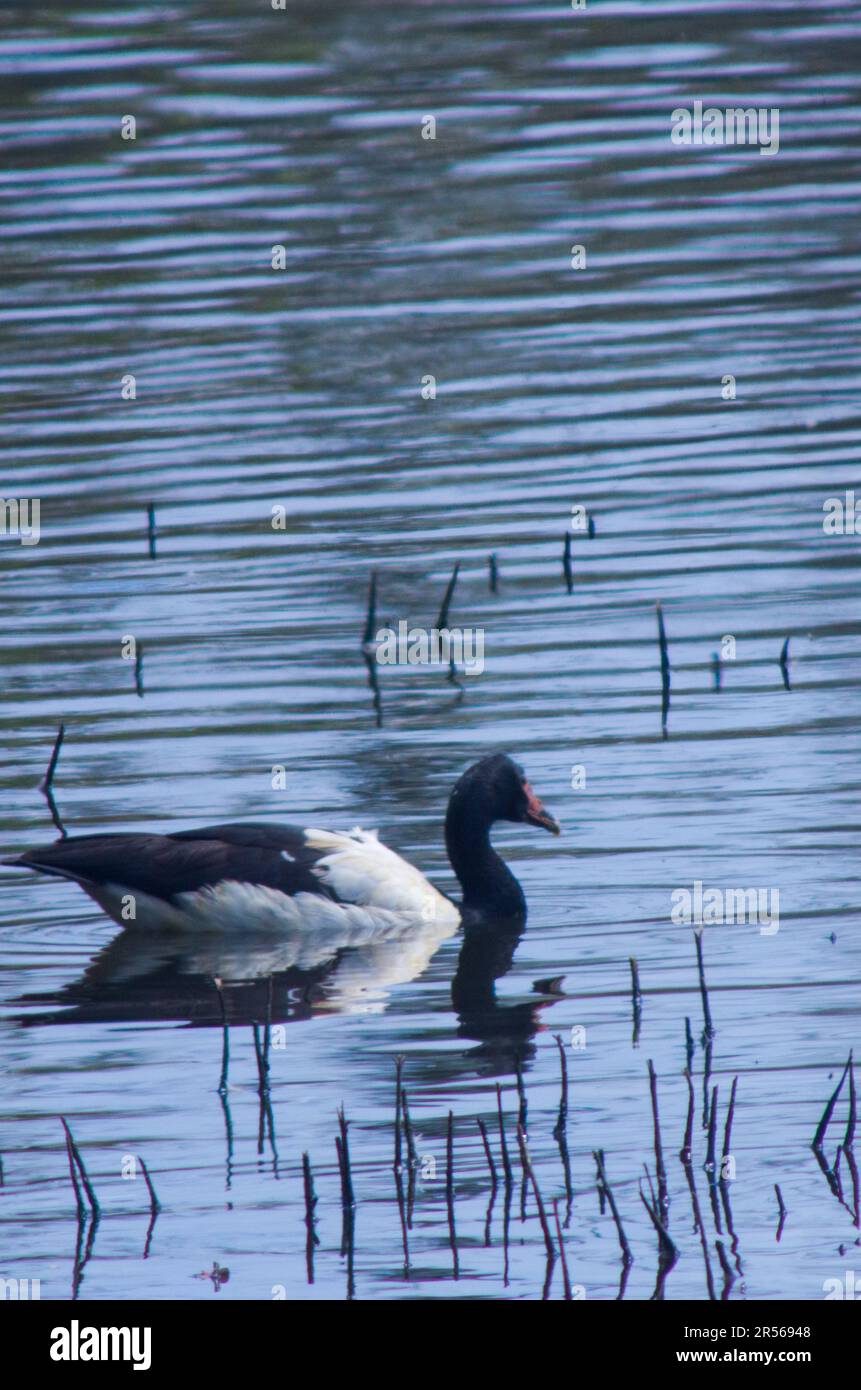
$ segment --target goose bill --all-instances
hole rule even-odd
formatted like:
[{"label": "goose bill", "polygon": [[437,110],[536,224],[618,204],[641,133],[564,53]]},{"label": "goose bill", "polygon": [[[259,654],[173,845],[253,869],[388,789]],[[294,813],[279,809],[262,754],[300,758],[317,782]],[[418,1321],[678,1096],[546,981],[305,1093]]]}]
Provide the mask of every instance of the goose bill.
[{"label": "goose bill", "polygon": [[560,835],[560,825],[556,820],[544,807],[529,784],[525,782],[524,787],[527,797],[527,809],[525,817],[526,822],[534,826],[545,829],[555,835]]}]

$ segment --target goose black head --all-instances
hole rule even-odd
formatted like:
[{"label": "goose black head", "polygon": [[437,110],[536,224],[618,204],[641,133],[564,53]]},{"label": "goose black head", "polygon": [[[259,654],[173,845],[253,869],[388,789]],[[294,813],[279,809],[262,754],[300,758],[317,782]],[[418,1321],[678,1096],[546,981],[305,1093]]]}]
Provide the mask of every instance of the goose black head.
[{"label": "goose black head", "polygon": [[469,805],[472,812],[483,819],[489,825],[501,820],[532,825],[546,830],[555,835],[560,833],[559,825],[553,816],[546,810],[529,783],[523,770],[508,754],[498,753],[484,757],[465,772],[452,792],[452,801]]}]

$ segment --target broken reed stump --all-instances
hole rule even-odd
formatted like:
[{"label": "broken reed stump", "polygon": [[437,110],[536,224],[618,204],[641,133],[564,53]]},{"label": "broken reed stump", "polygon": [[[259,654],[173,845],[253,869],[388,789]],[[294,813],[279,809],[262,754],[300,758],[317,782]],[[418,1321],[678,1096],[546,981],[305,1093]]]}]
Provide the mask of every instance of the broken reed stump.
[{"label": "broken reed stump", "polygon": [[[839,1080],[826,1105],[812,1144],[813,1152],[833,1194],[852,1215],[856,1227],[861,1225],[861,1180],[854,1152],[854,1142],[857,1119],[857,1105],[854,1072],[853,1052],[851,1050]],[[849,1077],[849,1103],[847,1125],[842,1145],[838,1146],[834,1164],[829,1165],[824,1149],[828,1128],[847,1077]],[[840,1159],[845,1155],[852,1182],[852,1207],[844,1198],[839,1169]]]},{"label": "broken reed stump", "polygon": [[[443,600],[437,620],[436,627],[439,632],[448,631],[449,612],[460,568],[460,561],[456,561],[444,595]],[[456,664],[449,648],[449,668],[447,680],[458,685]]]},{"label": "broken reed stump", "polygon": [[67,837],[67,833],[55,801],[53,790],[53,782],[66,731],[65,722],[60,722],[46,772],[39,785],[39,789],[46,799],[53,823],[62,839]]},{"label": "broken reed stump", "polygon": [[623,1259],[623,1263],[626,1267],[634,1263],[634,1259],[621,1220],[616,1202],[607,1177],[604,1150],[593,1151],[593,1157],[596,1163],[598,1178],[598,1188],[602,1203],[605,1199],[611,1212],[616,1228]]},{"label": "broken reed stump", "polygon": [[496,1083],[498,1121],[504,1177],[506,1188],[510,1189],[513,1184],[513,1172],[506,1140],[501,1092],[501,1085]]},{"label": "broken reed stump", "polygon": [[665,1225],[669,1209],[669,1196],[666,1171],[663,1154],[657,1091],[657,1078],[653,1062],[649,1058],[648,1063],[649,1084],[653,1121],[653,1135],[657,1182],[658,1180],[658,1202],[662,1221]]},{"label": "broken reed stump", "polygon": [[731,1141],[738,1084],[738,1075],[733,1079],[724,1133],[722,1158],[720,1172],[721,1183],[727,1181],[724,1175],[725,1161],[731,1157]]},{"label": "broken reed stump", "polygon": [[80,1188],[75,1174],[76,1170],[90,1206],[93,1217],[97,1219],[100,1214],[100,1207],[82,1157],[66,1120],[61,1115],[60,1120],[64,1130],[71,1175],[76,1197],[79,1215],[83,1212],[84,1208],[80,1193]]},{"label": "broken reed stump", "polygon": [[356,1201],[352,1179],[348,1132],[349,1126],[343,1106],[338,1109],[339,1134],[335,1139],[341,1184],[342,1208],[351,1210],[355,1207]]},{"label": "broken reed stump", "polygon": [[670,706],[670,689],[671,685],[668,647],[662,605],[659,600],[656,605],[660,659],[662,698],[661,723],[664,736],[666,736],[668,714]]},{"label": "broken reed stump", "polygon": [[143,1259],[149,1258],[153,1236],[157,1218],[162,1208],[159,1202],[146,1164],[142,1157],[137,1156],[137,1161],[141,1167],[147,1187],[150,1200],[150,1211],[143,1252]]}]

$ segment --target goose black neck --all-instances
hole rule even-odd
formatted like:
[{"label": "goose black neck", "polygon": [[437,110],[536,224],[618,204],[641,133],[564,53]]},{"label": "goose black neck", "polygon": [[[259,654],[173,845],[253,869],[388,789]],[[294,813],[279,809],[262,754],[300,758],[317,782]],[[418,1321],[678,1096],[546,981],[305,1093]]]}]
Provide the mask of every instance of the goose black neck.
[{"label": "goose black neck", "polygon": [[462,911],[465,926],[476,925],[483,919],[523,919],[526,914],[525,897],[518,881],[490,843],[491,822],[469,796],[450,800],[445,826],[446,847],[450,862],[463,890]]}]

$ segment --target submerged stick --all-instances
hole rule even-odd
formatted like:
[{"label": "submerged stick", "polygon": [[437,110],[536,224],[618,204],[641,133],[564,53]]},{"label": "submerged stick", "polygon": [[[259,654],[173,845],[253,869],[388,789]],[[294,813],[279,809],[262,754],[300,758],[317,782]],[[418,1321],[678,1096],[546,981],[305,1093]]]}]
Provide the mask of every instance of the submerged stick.
[{"label": "submerged stick", "polygon": [[496,553],[491,553],[489,557],[489,586],[492,593],[497,593],[498,589],[498,565]]},{"label": "submerged stick", "polygon": [[493,1189],[497,1189],[498,1181],[497,1171],[490,1145],[486,1128],[482,1119],[478,1117],[477,1124],[479,1129],[490,1174],[491,1182]]},{"label": "submerged stick", "polygon": [[[460,561],[456,561],[446,589],[440,611],[437,620],[436,627],[439,632],[448,631],[448,620],[451,603],[460,568]],[[449,646],[449,670],[447,679],[457,685],[457,668]]]},{"label": "submerged stick", "polygon": [[851,1050],[848,1061],[849,1083],[849,1110],[845,1135],[843,1146],[844,1150],[851,1154],[854,1148],[854,1143],[857,1115],[856,1091],[854,1073],[853,1054]]},{"label": "submerged stick", "polygon": [[401,1096],[401,1103],[405,1138],[407,1147],[408,1164],[412,1168],[418,1166],[418,1157],[412,1128],[406,1089],[402,1089]]},{"label": "submerged stick", "polygon": [[372,706],[374,710],[376,727],[381,728],[383,723],[383,716],[380,683],[379,682],[378,665],[372,649],[362,648],[362,657],[365,664],[368,680],[368,685],[372,695]]},{"label": "submerged stick", "polygon": [[526,1132],[527,1126],[527,1110],[528,1110],[526,1093],[522,1069],[522,1060],[518,1057],[515,1061],[515,1075],[519,1101],[518,1123]]},{"label": "submerged stick", "polygon": [[692,1069],[692,1065],[695,1052],[695,1045],[691,1029],[690,1018],[685,1016],[685,1030],[686,1064],[689,1071]]},{"label": "submerged stick", "polygon": [[377,582],[377,571],[373,570],[370,577],[368,591],[366,619],[361,646],[366,650],[373,648],[376,628]]},{"label": "submerged stick", "polygon": [[563,560],[563,572],[568,593],[571,594],[573,590],[573,569],[571,545],[571,533],[566,531],[564,539]]},{"label": "submerged stick", "polygon": [[446,1148],[446,1201],[450,1244],[453,1260],[453,1275],[456,1280],[459,1276],[459,1263],[455,1219],[454,1164],[453,1137],[453,1113],[450,1109],[448,1113]]},{"label": "submerged stick", "polygon": [[316,1225],[315,1210],[318,1199],[315,1192],[309,1153],[303,1151],[302,1158],[304,1206],[305,1210],[306,1238],[306,1267],[308,1283],[314,1284],[314,1247],[319,1244],[319,1238],[316,1234]]},{"label": "submerged stick", "polygon": [[376,648],[375,644],[376,628],[377,584],[377,570],[372,570],[369,582],[366,619],[360,646],[362,656],[366,667],[368,682],[372,695],[372,701],[377,727],[382,727],[383,717]]},{"label": "submerged stick", "polygon": [[704,1166],[711,1183],[715,1183],[716,1163],[716,1130],[718,1095],[718,1087],[716,1084],[712,1090],[712,1094],[709,1118],[707,1149],[707,1154]]},{"label": "submerged stick", "polygon": [[659,1240],[659,1254],[662,1267],[666,1273],[678,1261],[678,1250],[670,1235],[665,1222],[661,1220],[657,1204],[651,1194],[649,1200],[645,1195],[640,1184],[639,1191],[640,1198],[651,1220]]},{"label": "submerged stick", "polygon": [[570,1158],[566,1131],[568,1112],[568,1078],[567,1061],[564,1044],[561,1036],[557,1034],[555,1038],[560,1058],[560,1101],[558,1114],[553,1134],[559,1148],[563,1171],[566,1200],[566,1226],[569,1221],[573,1199],[573,1187]]},{"label": "submerged stick", "polygon": [[531,1186],[535,1200],[548,1258],[555,1258],[556,1252],[549,1226],[543,1202],[529,1154],[525,1133],[522,1125],[518,1124],[517,1129],[518,1142],[524,1173]]},{"label": "submerged stick", "polygon": [[227,1084],[229,1061],[229,1030],[225,999],[223,993],[223,981],[218,977],[214,977],[214,982],[219,1002],[222,1020],[223,1043],[222,1048],[222,1065],[219,1083],[217,1091],[224,1096],[227,1090]]},{"label": "submerged stick", "polygon": [[396,1071],[396,1088],[394,1134],[394,1158],[393,1165],[396,1172],[402,1168],[402,1144],[401,1125],[402,1103],[402,1072],[404,1059],[401,1054],[395,1057]]},{"label": "submerged stick", "polygon": [[777,1198],[779,1210],[779,1222],[776,1234],[776,1241],[780,1241],[782,1233],[788,1213],[788,1210],[785,1205],[781,1190],[779,1185],[775,1183],[774,1190]]},{"label": "submerged stick", "polygon": [[704,1031],[706,1038],[713,1038],[715,1033],[712,1020],[708,992],[705,977],[702,939],[703,928],[697,926],[694,931],[700,993],[702,1002],[704,1023]]},{"label": "submerged stick", "polygon": [[149,556],[152,560],[156,558],[156,548],[157,530],[155,508],[155,504],[151,502],[148,505],[147,511],[148,517],[148,542]]},{"label": "submerged stick", "polygon": [[65,724],[60,722],[55,740],[46,773],[39,785],[39,789],[46,799],[53,823],[62,839],[67,837],[67,833],[56,803],[53,792],[53,781],[60,753],[65,737]]},{"label": "submerged stick", "polygon": [[157,1215],[162,1209],[157,1197],[147,1166],[142,1157],[138,1156],[137,1161],[140,1165],[147,1188],[150,1199],[150,1211],[153,1216]]},{"label": "submerged stick", "polygon": [[46,773],[39,785],[39,790],[46,794],[51,790],[61,749],[65,738],[65,724],[60,722],[55,740]]},{"label": "submerged stick", "polygon": [[707,1286],[709,1298],[714,1300],[715,1292],[713,1276],[709,1254],[708,1240],[697,1193],[695,1174],[692,1163],[688,1161],[683,1165],[690,1193],[694,1223],[694,1231],[699,1233],[704,1262]]},{"label": "submerged stick", "polygon": [[[738,1083],[738,1075],[733,1080],[725,1126],[722,1159],[725,1160],[731,1156],[731,1139],[735,1108]],[[723,1177],[724,1162],[721,1166],[721,1180],[726,1181]]]},{"label": "submerged stick", "polygon": [[687,1081],[689,1092],[689,1100],[683,1145],[679,1156],[682,1163],[688,1165],[692,1162],[692,1139],[695,1101],[695,1095],[690,1068],[686,1066],[684,1074]]},{"label": "submerged stick", "polygon": [[[261,1096],[269,1090],[269,1077],[268,1044],[261,1045],[259,1026],[257,1021],[252,1022],[253,1037],[259,1080],[259,1092]],[[267,1024],[266,1029],[267,1040],[269,1031]]]},{"label": "submerged stick", "polygon": [[640,985],[638,961],[631,957],[629,962],[631,971],[632,991],[633,1033],[632,1041],[634,1046],[638,1046],[642,1015],[642,993]]},{"label": "submerged stick", "polygon": [[560,1101],[557,1121],[554,1130],[554,1137],[558,1137],[559,1132],[563,1132],[567,1121],[568,1109],[568,1080],[567,1061],[563,1039],[557,1033],[554,1037],[559,1052],[560,1062]]},{"label": "submerged stick", "polygon": [[720,1239],[716,1239],[715,1244],[724,1277],[724,1284],[720,1299],[724,1301],[728,1299],[730,1290],[735,1281],[735,1275],[729,1262],[725,1250],[724,1243]]},{"label": "submerged stick", "polygon": [[670,679],[670,667],[667,638],[663,614],[662,604],[659,600],[656,604],[656,611],[658,627],[658,635],[662,678],[665,678],[668,684]]},{"label": "submerged stick", "polygon": [[554,1197],[553,1202],[554,1216],[559,1252],[561,1263],[563,1281],[564,1299],[570,1301],[573,1297],[561,1227],[558,1211],[558,1199]]},{"label": "submerged stick", "polygon": [[437,629],[441,631],[447,629],[448,625],[449,612],[455,587],[459,573],[460,561],[456,561],[445,592],[436,625]]},{"label": "submerged stick", "polygon": [[79,1224],[86,1215],[86,1207],[81,1194],[81,1187],[78,1177],[73,1148],[68,1128],[64,1125],[66,1129],[65,1142],[71,1179],[75,1196]]},{"label": "submerged stick", "polygon": [[838,1084],[827,1103],[815,1135],[812,1146],[815,1151],[821,1151],[830,1121],[852,1063],[852,1051],[840,1077]]}]

